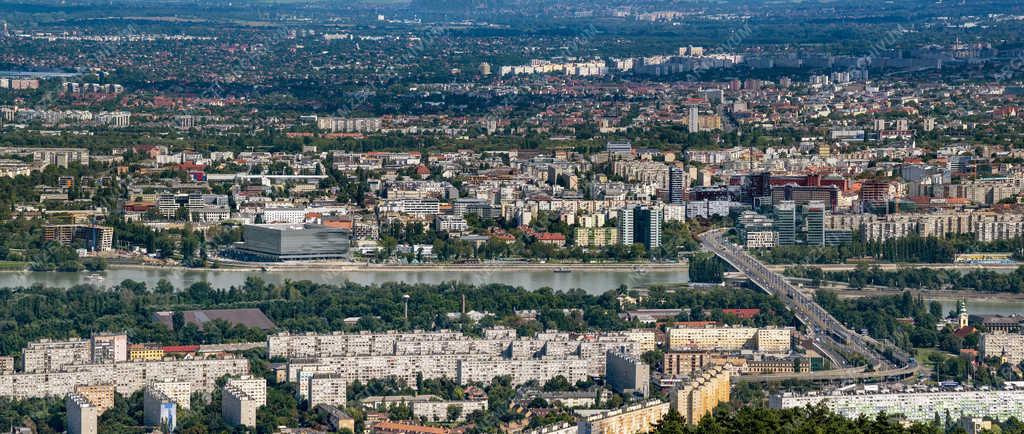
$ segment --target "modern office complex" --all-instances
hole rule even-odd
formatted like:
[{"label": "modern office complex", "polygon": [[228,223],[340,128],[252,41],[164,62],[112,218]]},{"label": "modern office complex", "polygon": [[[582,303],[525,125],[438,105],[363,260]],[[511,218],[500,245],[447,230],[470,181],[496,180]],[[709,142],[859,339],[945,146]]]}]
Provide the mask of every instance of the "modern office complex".
[{"label": "modern office complex", "polygon": [[668,203],[673,204],[680,205],[685,203],[686,195],[686,190],[688,186],[688,180],[686,170],[681,167],[674,166],[669,168],[668,193]]},{"label": "modern office complex", "polygon": [[796,206],[794,202],[790,201],[784,201],[774,206],[775,216],[775,222],[774,226],[778,233],[777,241],[778,245],[791,245],[796,243]]},{"label": "modern office complex", "polygon": [[88,250],[93,251],[108,251],[112,249],[113,235],[113,228],[104,226],[71,224],[64,224],[60,225],[44,225],[44,240],[58,242],[64,245],[76,245],[78,242]]},{"label": "modern office complex", "polygon": [[234,249],[234,254],[240,258],[262,261],[311,260],[316,259],[337,259],[346,257],[349,249],[351,232],[342,229],[310,224],[269,224],[267,225],[245,225],[243,229],[245,242]]},{"label": "modern office complex", "polygon": [[806,244],[811,245],[826,245],[824,219],[826,210],[825,203],[820,201],[811,201],[805,207],[805,211],[804,215],[806,230]]},{"label": "modern office complex", "polygon": [[617,217],[617,225],[619,233],[619,242],[624,245],[643,244],[649,251],[661,246],[661,231],[663,219],[663,209],[651,207],[631,206],[619,210]]}]

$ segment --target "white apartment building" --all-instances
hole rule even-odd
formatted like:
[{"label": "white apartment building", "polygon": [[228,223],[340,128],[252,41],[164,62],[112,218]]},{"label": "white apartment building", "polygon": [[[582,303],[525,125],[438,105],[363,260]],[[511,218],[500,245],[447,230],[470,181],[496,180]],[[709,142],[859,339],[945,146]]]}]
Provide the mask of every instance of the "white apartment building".
[{"label": "white apartment building", "polygon": [[23,350],[24,372],[29,373],[55,372],[63,370],[66,366],[89,363],[92,359],[91,352],[91,344],[89,340],[81,339],[62,341],[53,341],[45,339],[29,343]]},{"label": "white apartment building", "polygon": [[1024,335],[1015,333],[993,332],[981,334],[981,338],[979,343],[979,347],[981,354],[984,358],[998,357],[1008,363],[1016,365],[1024,360]]},{"label": "white apartment building", "polygon": [[[461,422],[466,420],[466,416],[476,411],[486,412],[488,405],[488,400],[471,400],[455,401],[434,400],[430,401],[412,401],[411,408],[413,415],[417,418],[422,418],[430,422],[439,422],[452,421]],[[449,407],[458,409],[457,417],[453,420],[449,418]]]},{"label": "white apartment building", "polygon": [[309,408],[313,408],[320,404],[333,405],[342,408],[346,405],[347,399],[347,376],[336,374],[313,374],[301,384],[306,384],[306,398],[309,402]]},{"label": "white apartment building", "polygon": [[16,373],[0,375],[0,397],[19,399],[53,396],[65,396],[73,391],[77,385],[113,384],[119,394],[127,395],[142,389],[154,378],[168,379],[191,383],[193,390],[210,391],[214,388],[216,379],[226,375],[244,375],[249,373],[249,365],[247,359],[230,357],[221,359],[182,360],[166,361],[139,361],[119,363],[65,365],[59,374],[39,372],[35,373]]},{"label": "white apartment building", "polygon": [[1011,416],[1020,418],[1024,413],[1024,391],[1020,390],[1003,391],[930,392],[920,393],[877,393],[837,395],[797,396],[790,394],[774,395],[769,398],[770,408],[793,408],[822,403],[833,411],[847,418],[856,418],[860,416],[871,418],[883,411],[889,415],[901,415],[908,420],[924,422],[933,420],[936,414],[944,415],[948,412],[954,419],[960,416],[983,417],[1004,420]]}]

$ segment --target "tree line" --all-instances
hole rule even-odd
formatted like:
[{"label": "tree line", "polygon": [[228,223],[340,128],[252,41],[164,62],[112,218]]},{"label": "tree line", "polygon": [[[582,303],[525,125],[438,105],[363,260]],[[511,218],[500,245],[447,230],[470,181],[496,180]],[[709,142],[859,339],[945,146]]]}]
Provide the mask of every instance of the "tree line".
[{"label": "tree line", "polygon": [[985,269],[972,270],[965,272],[956,269],[940,268],[906,268],[890,271],[883,270],[876,266],[859,265],[856,269],[849,271],[832,271],[826,272],[816,267],[799,266],[785,269],[785,274],[789,276],[810,279],[817,281],[832,281],[845,282],[855,288],[862,288],[868,285],[885,286],[899,288],[929,289],[936,290],[958,290],[962,289],[989,292],[1005,292],[1020,293],[1024,288],[1024,267],[1019,267],[1007,274]]}]

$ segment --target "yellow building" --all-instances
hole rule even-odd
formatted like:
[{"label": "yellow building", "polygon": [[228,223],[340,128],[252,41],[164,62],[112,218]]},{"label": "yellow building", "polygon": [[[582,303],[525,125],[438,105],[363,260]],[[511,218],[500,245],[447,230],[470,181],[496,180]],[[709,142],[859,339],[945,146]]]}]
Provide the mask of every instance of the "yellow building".
[{"label": "yellow building", "polygon": [[736,351],[744,349],[750,349],[770,353],[788,353],[790,349],[792,328],[765,328],[715,326],[705,327],[680,327],[669,329],[668,336],[670,350],[703,350]]},{"label": "yellow building", "polygon": [[719,404],[730,400],[730,393],[731,365],[718,365],[710,368],[688,383],[682,384],[671,392],[671,406],[690,424],[697,424],[705,416],[711,413]]},{"label": "yellow building", "polygon": [[83,396],[88,400],[90,404],[96,407],[100,415],[114,406],[115,385],[111,384],[104,385],[79,385],[75,387],[75,392]]},{"label": "yellow building", "polygon": [[655,331],[648,329],[632,329],[626,331],[625,334],[630,340],[639,344],[639,350],[642,352],[652,351],[657,349],[657,339]]},{"label": "yellow building", "polygon": [[658,400],[652,400],[632,405],[627,407],[610,410],[591,415],[579,422],[579,433],[596,434],[647,433],[652,431],[655,424],[667,414],[669,409],[669,403]]},{"label": "yellow building", "polygon": [[129,347],[129,361],[158,361],[162,360],[165,354],[162,348],[148,347],[141,345],[133,345]]},{"label": "yellow building", "polygon": [[575,235],[575,245],[581,247],[601,247],[615,245],[619,243],[619,234],[617,229],[613,227],[607,227],[585,228],[576,228]]}]

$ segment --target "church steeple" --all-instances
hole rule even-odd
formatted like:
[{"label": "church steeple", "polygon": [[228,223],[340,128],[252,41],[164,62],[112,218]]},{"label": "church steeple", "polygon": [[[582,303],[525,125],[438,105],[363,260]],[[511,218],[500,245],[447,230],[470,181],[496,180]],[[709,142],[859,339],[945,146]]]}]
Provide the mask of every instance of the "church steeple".
[{"label": "church steeple", "polygon": [[969,317],[966,302],[966,300],[962,299],[958,301],[958,329],[968,327]]}]

